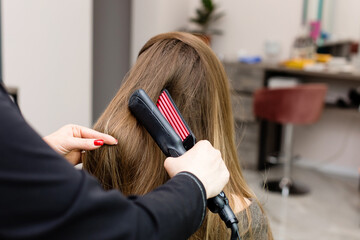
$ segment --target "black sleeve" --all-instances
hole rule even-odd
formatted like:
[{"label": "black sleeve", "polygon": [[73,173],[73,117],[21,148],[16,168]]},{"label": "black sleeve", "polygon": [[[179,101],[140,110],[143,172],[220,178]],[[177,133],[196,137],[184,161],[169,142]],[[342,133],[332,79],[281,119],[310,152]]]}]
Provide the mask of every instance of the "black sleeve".
[{"label": "black sleeve", "polygon": [[204,217],[205,211],[205,191],[200,181],[194,176],[188,173],[180,173],[165,184],[147,195],[140,197],[134,196],[127,198],[115,190],[105,192],[96,180],[84,171],[77,170],[62,157],[50,148],[42,139],[24,120],[15,105],[8,96],[2,86],[0,86],[0,239],[167,239],[186,239],[199,227]]}]

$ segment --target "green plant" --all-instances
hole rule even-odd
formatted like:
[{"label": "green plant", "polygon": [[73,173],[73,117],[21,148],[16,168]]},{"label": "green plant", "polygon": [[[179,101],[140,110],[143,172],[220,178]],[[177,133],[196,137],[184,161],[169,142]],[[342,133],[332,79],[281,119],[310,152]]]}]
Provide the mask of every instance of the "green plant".
[{"label": "green plant", "polygon": [[201,0],[202,4],[200,8],[196,9],[196,17],[190,19],[190,21],[196,23],[200,28],[199,33],[206,34],[222,34],[222,30],[214,29],[210,28],[210,25],[225,15],[223,12],[215,13],[216,9],[217,9],[217,5],[212,2],[212,0]]}]

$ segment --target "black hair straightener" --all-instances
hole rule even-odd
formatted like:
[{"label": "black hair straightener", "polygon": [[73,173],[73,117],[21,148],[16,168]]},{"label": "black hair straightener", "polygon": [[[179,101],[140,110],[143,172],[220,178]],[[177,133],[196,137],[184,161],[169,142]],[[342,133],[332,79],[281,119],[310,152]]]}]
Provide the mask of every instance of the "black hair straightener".
[{"label": "black hair straightener", "polygon": [[[145,128],[149,133],[166,156],[177,157],[182,155],[194,145],[195,145],[196,140],[194,135],[182,117],[180,113],[167,90],[163,90],[157,102],[156,107],[144,90],[139,89],[132,94],[129,100],[129,109],[136,118]],[[229,205],[229,202],[223,190],[220,194],[207,200],[207,205],[210,211],[214,213],[218,213],[220,217],[225,223],[227,227],[231,229],[231,240],[240,239],[238,228],[238,221],[235,215]]]}]

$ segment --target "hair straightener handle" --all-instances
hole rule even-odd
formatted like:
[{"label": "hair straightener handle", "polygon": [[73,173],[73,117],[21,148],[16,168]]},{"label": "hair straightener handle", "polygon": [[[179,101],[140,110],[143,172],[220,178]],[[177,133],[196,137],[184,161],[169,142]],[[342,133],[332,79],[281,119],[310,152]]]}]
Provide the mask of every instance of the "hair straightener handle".
[{"label": "hair straightener handle", "polygon": [[[161,94],[157,103],[157,108],[155,105],[143,89],[139,89],[132,94],[129,101],[129,108],[138,121],[142,124],[149,133],[166,156],[177,157],[183,154],[195,144],[195,137],[190,129],[182,117],[179,111],[171,98],[170,94],[165,89]],[[229,205],[229,202],[223,190],[220,194],[207,200],[207,205],[210,211],[214,213],[218,213],[220,217],[225,223],[227,227],[231,229],[231,240],[240,239],[238,228],[238,221],[235,215]]]}]

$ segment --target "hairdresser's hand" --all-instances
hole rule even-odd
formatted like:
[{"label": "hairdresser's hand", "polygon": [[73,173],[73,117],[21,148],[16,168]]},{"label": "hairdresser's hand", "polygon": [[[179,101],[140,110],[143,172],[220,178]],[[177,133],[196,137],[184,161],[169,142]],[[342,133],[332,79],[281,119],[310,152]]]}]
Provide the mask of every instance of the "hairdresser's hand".
[{"label": "hairdresser's hand", "polygon": [[117,144],[117,140],[110,135],[104,134],[88,128],[76,125],[69,124],[61,128],[57,131],[48,136],[43,138],[45,142],[57,152],[64,156],[71,163],[75,165],[80,162],[81,150],[92,150],[100,147],[105,144],[112,145]]},{"label": "hairdresser's hand", "polygon": [[209,142],[204,140],[197,143],[197,144],[183,155],[177,158],[170,157],[166,159],[164,165],[166,170],[171,177],[175,176],[178,172],[186,171],[191,173],[195,175],[203,184],[206,190],[207,198],[213,197],[219,194],[229,180],[229,173],[221,156],[220,151],[216,150]]}]

